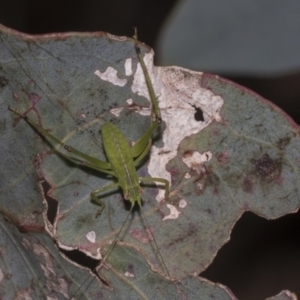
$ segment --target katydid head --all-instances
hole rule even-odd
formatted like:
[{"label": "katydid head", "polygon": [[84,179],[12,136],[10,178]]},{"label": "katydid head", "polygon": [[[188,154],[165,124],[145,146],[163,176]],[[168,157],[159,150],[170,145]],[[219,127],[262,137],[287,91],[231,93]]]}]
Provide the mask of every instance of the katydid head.
[{"label": "katydid head", "polygon": [[124,196],[125,200],[126,200],[130,201],[131,205],[131,211],[132,209],[136,203],[137,203],[140,208],[141,206],[141,202],[142,190],[139,188],[135,187],[131,187],[124,192]]}]

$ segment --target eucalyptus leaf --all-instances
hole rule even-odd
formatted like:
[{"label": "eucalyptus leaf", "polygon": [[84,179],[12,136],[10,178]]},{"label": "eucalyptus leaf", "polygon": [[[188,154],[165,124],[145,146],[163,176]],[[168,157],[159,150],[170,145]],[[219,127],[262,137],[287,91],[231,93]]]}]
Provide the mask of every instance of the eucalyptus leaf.
[{"label": "eucalyptus leaf", "polygon": [[[98,208],[90,199],[91,191],[116,181],[113,177],[73,164],[53,153],[53,147],[20,118],[8,110],[8,105],[27,115],[57,138],[84,153],[102,160],[106,159],[99,130],[105,122],[112,122],[119,128],[130,142],[135,142],[150,126],[149,97],[132,39],[103,33],[73,33],[33,36],[22,34],[1,26],[0,45],[1,156],[0,209],[4,218],[1,223],[8,234],[7,239],[16,242],[9,246],[10,255],[26,257],[26,264],[20,267],[31,273],[30,277],[18,273],[9,255],[1,250],[2,256],[0,271],[5,275],[0,283],[0,295],[4,299],[10,299],[20,293],[30,292],[33,299],[40,299],[44,295],[51,296],[57,288],[57,299],[79,298],[94,299],[104,298],[125,299],[179,299],[209,298],[212,294],[217,299],[236,299],[229,289],[195,276],[205,270],[224,243],[229,240],[231,230],[244,211],[251,211],[270,219],[299,210],[299,128],[286,114],[266,100],[246,89],[216,76],[174,67],[153,67],[153,53],[148,47],[140,45],[153,83],[162,113],[163,125],[156,134],[149,158],[137,171],[141,175],[168,179],[171,184],[171,203],[164,201],[164,190],[154,186],[143,186],[143,210],[149,225],[138,209],[133,212],[129,222],[125,225],[116,244],[112,246],[112,242],[122,226],[129,210],[119,188],[101,196],[106,206],[100,217],[95,217]],[[91,272],[61,255],[54,244],[67,251],[76,249],[96,258],[107,258],[93,281],[85,280]],[[36,243],[43,245],[43,249],[59,263],[42,266],[33,248]],[[22,285],[15,285],[7,298],[7,288],[13,284],[15,276],[22,279]],[[166,274],[152,236],[154,237],[172,280]],[[65,280],[63,286],[51,285],[58,280],[58,276]],[[50,213],[51,203],[57,203],[53,218]],[[22,242],[26,236],[30,236],[27,248]],[[1,240],[0,249],[9,244]],[[53,267],[55,276],[47,276]]]}]

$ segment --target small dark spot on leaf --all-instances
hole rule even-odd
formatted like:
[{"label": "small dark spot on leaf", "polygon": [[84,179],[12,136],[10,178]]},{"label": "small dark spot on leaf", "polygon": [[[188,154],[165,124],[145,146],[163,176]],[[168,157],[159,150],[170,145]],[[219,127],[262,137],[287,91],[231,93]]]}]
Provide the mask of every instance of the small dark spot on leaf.
[{"label": "small dark spot on leaf", "polygon": [[244,179],[242,185],[242,189],[243,187],[244,192],[252,194],[253,193],[253,189],[255,182],[255,180],[253,176],[249,175],[247,175]]},{"label": "small dark spot on leaf", "polygon": [[229,155],[227,151],[224,151],[222,152],[218,154],[217,153],[217,158],[218,162],[222,165],[224,165],[228,162],[229,158]]},{"label": "small dark spot on leaf", "polygon": [[137,228],[130,230],[130,235],[135,239],[145,244],[149,243],[153,240],[154,228],[152,227],[148,227],[144,229],[145,230]]},{"label": "small dark spot on leaf", "polygon": [[213,135],[215,136],[219,136],[220,134],[220,130],[218,129],[213,129]]},{"label": "small dark spot on leaf", "polygon": [[202,121],[204,121],[204,117],[202,109],[194,105],[190,105],[195,108],[196,111],[194,115],[195,120],[199,122],[200,121],[204,122]]},{"label": "small dark spot on leaf", "polygon": [[291,139],[290,137],[286,137],[286,138],[279,139],[278,143],[278,147],[279,149],[284,150],[285,147],[289,144]]},{"label": "small dark spot on leaf", "polygon": [[213,173],[209,173],[208,176],[208,184],[214,186],[219,185],[220,181],[219,177],[217,176]]},{"label": "small dark spot on leaf", "polygon": [[3,76],[0,76],[0,87],[1,89],[5,87],[9,82],[9,80]]},{"label": "small dark spot on leaf", "polygon": [[188,150],[184,152],[183,155],[184,158],[191,157],[193,155],[194,151],[192,150]]},{"label": "small dark spot on leaf", "polygon": [[207,184],[212,187],[213,191],[214,194],[217,195],[219,194],[219,190],[220,180],[218,176],[213,173],[208,173]]},{"label": "small dark spot on leaf", "polygon": [[189,227],[188,225],[189,228],[187,234],[188,236],[192,236],[196,234],[195,233],[199,230],[199,226],[197,224],[193,223],[189,223]]},{"label": "small dark spot on leaf", "polygon": [[179,174],[179,170],[175,168],[172,168],[170,171],[171,176],[175,176]]},{"label": "small dark spot on leaf", "polygon": [[281,172],[282,168],[282,164],[281,159],[272,159],[268,154],[264,154],[258,159],[253,161],[254,167],[254,173],[264,181],[269,182],[276,180],[279,176]]},{"label": "small dark spot on leaf", "polygon": [[126,268],[127,271],[133,274],[134,272],[134,265],[130,264],[128,264]]},{"label": "small dark spot on leaf", "polygon": [[95,135],[94,131],[90,130],[89,129],[89,133],[93,136],[95,136]]},{"label": "small dark spot on leaf", "polygon": [[186,234],[182,234],[182,235],[175,239],[173,239],[173,242],[168,245],[170,247],[174,245],[182,243],[186,239],[191,236],[194,236],[197,232],[199,229],[199,228],[198,224],[193,223],[189,223],[188,226],[188,230]]},{"label": "small dark spot on leaf", "polygon": [[166,151],[168,150],[164,151],[163,150],[159,152],[158,155],[161,155],[170,153],[172,151]]},{"label": "small dark spot on leaf", "polygon": [[187,239],[189,234],[190,232],[190,230],[188,231],[189,233],[184,233],[180,235],[176,238],[173,239],[172,242],[169,243],[168,246],[170,248],[174,245],[181,244],[185,240]]},{"label": "small dark spot on leaf", "polygon": [[42,97],[35,93],[31,93],[27,96],[29,96],[29,100],[33,103],[33,105],[37,103]]},{"label": "small dark spot on leaf", "polygon": [[5,278],[8,280],[12,278],[12,274],[6,273]]},{"label": "small dark spot on leaf", "polygon": [[180,171],[179,169],[175,167],[170,167],[172,168],[168,168],[168,172],[170,172],[171,176],[171,184],[174,185],[178,184],[178,180],[179,181],[181,180]]},{"label": "small dark spot on leaf", "polygon": [[209,208],[205,210],[207,211],[206,212],[210,215],[214,214],[213,213],[213,211]]}]

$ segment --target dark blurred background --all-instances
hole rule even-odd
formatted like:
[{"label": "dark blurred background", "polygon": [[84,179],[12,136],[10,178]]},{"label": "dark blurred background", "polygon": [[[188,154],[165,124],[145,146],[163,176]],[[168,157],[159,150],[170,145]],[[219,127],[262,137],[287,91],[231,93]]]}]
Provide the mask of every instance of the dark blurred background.
[{"label": "dark blurred background", "polygon": [[[264,299],[275,295],[284,289],[288,289],[300,296],[300,213],[287,215],[276,220],[269,221],[248,212],[243,215],[234,228],[230,240],[220,251],[212,264],[201,276],[213,281],[221,283],[229,287],[238,299]],[[74,31],[104,31],[115,35],[132,36],[134,26],[138,27],[139,39],[155,49],[162,47],[158,44],[168,33],[168,26],[172,26],[172,22],[176,22],[176,17],[183,8],[183,1],[167,0],[162,1],[156,0],[147,1],[129,0],[124,1],[80,0],[46,1],[34,0],[10,1],[1,2],[0,15],[0,23],[6,26],[25,33],[34,34]],[[288,114],[299,124],[300,120],[300,108],[298,104],[300,95],[300,69],[296,66],[290,70],[276,71],[273,75],[271,71],[263,72],[239,72],[221,69],[219,71],[214,67],[213,72],[236,82],[253,90],[283,109]],[[193,68],[195,70],[212,72],[207,65],[202,69],[198,65]],[[156,61],[164,65],[164,59],[156,57]],[[216,34],[219,28],[208,28]],[[185,32],[178,33],[178,39]],[[270,11],[266,7],[266,14]],[[198,31],[194,28],[196,36]],[[189,30],[189,34],[194,33]]]}]

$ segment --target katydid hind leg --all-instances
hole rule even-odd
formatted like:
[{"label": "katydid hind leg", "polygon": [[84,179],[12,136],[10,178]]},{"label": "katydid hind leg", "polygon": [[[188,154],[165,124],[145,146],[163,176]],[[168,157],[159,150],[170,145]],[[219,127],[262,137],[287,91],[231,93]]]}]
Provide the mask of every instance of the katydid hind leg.
[{"label": "katydid hind leg", "polygon": [[131,148],[131,154],[134,160],[135,165],[136,165],[146,156],[150,149],[152,142],[152,135],[154,131],[158,126],[157,122],[151,125],[151,126],[140,138]]},{"label": "katydid hind leg", "polygon": [[[161,114],[157,99],[150,76],[142,56],[137,40],[137,33],[135,29],[134,39],[136,40],[135,46],[138,58],[141,65],[147,86],[149,93],[151,101],[151,126],[143,135],[133,146],[131,152],[134,159],[135,157],[135,166],[146,156],[151,145],[152,134],[158,127],[161,122]],[[154,119],[153,117],[154,114]]]},{"label": "katydid hind leg", "polygon": [[114,175],[113,171],[111,170],[111,166],[109,162],[102,161],[86,154],[72,147],[65,144],[60,140],[51,134],[32,120],[26,115],[21,114],[19,111],[9,106],[9,110],[10,110],[21,117],[37,131],[38,133],[54,142],[55,144],[59,145],[68,152],[79,157],[79,158],[66,154],[59,150],[55,149],[55,152],[66,159],[75,163],[109,174]]},{"label": "katydid hind leg", "polygon": [[144,61],[142,56],[141,51],[138,45],[137,35],[137,31],[135,29],[135,35],[133,36],[135,41],[135,46],[137,55],[142,68],[147,86],[151,100],[152,104],[152,114],[151,112],[152,117],[156,122],[160,123],[162,119],[160,110],[156,95],[153,86],[147,67]]},{"label": "katydid hind leg", "polygon": [[168,201],[169,201],[169,185],[170,187],[169,181],[163,178],[149,177],[139,177],[140,182],[147,182],[154,183],[158,182],[163,184],[165,189],[165,200]]}]

